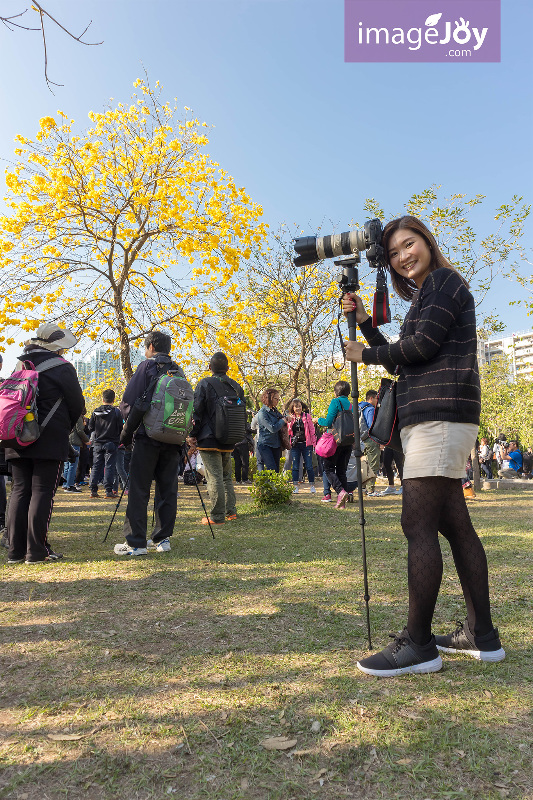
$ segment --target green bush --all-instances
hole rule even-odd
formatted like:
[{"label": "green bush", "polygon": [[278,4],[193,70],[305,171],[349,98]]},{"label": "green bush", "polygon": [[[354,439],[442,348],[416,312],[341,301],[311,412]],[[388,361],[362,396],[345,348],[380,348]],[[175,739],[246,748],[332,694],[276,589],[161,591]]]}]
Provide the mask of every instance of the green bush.
[{"label": "green bush", "polygon": [[290,502],[293,492],[293,485],[290,476],[281,474],[271,470],[264,470],[255,474],[253,480],[253,484],[250,490],[258,506],[263,507],[285,504]]}]

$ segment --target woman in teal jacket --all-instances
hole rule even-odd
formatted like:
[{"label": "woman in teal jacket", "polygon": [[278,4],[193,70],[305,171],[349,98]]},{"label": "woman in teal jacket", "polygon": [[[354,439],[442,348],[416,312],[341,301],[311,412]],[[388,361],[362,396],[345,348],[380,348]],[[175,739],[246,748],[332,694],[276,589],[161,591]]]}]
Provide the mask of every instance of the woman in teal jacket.
[{"label": "woman in teal jacket", "polygon": [[[331,456],[324,459],[324,470],[331,485],[338,495],[336,507],[344,510],[348,494],[346,473],[352,447],[348,446],[338,446],[335,453]],[[330,428],[341,409],[350,410],[351,404],[348,398],[351,390],[350,384],[345,381],[338,381],[334,387],[335,397],[331,400],[326,417],[321,417],[315,420],[320,426]]]}]

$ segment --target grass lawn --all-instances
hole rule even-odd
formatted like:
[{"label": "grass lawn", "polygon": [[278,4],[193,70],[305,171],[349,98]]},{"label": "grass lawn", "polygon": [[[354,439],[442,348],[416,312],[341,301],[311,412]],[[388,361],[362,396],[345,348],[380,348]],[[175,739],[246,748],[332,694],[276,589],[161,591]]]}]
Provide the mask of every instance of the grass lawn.
[{"label": "grass lawn", "polygon": [[[444,670],[430,675],[378,679],[360,674],[354,663],[367,648],[357,505],[342,513],[304,493],[285,509],[263,514],[254,509],[247,490],[239,488],[239,520],[215,529],[216,541],[200,523],[201,509],[195,490],[180,486],[179,513],[171,552],[130,560],[113,555],[113,544],[123,540],[118,519],[105,546],[101,543],[114,503],[58,493],[50,538],[55,549],[69,557],[58,564],[2,566],[0,673],[0,797],[22,800],[179,797],[185,800],[283,800],[356,798],[426,800],[441,798],[533,798],[533,650],[533,533],[531,492],[484,492],[469,506],[488,553],[494,614],[508,658],[494,666],[443,653]],[[406,621],[406,544],[399,525],[401,498],[393,496],[366,500],[367,536],[373,646],[380,649]],[[435,633],[447,633],[464,614],[461,592],[447,543],[442,539],[445,572],[434,624]],[[286,750],[267,750],[261,743],[272,737],[286,737]]]}]

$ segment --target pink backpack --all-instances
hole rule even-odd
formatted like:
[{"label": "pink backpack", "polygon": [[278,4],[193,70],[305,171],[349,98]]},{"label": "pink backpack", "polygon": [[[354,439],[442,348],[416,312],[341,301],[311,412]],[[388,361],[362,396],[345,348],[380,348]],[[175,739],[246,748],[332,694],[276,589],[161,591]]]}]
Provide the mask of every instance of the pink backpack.
[{"label": "pink backpack", "polygon": [[24,369],[14,371],[11,376],[0,384],[0,439],[3,446],[10,446],[14,447],[30,445],[37,440],[59,406],[63,398],[57,400],[43,422],[39,426],[37,409],[38,381],[39,373],[69,362],[60,357],[55,357],[44,362],[36,367],[31,361],[26,360],[22,362]]}]

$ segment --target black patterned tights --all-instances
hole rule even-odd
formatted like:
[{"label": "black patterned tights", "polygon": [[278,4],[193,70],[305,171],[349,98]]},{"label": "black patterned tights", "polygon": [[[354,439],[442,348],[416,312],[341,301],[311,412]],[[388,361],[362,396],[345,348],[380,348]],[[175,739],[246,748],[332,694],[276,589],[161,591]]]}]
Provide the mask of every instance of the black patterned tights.
[{"label": "black patterned tights", "polygon": [[431,636],[431,624],[442,577],[443,567],[442,557],[438,536],[439,532],[449,541],[465,599],[469,626],[476,636],[481,636],[491,631],[493,627],[490,610],[487,562],[483,546],[471,522],[464,496],[461,480],[441,477],[423,477],[403,480],[403,503],[401,520],[403,531],[408,541],[408,563],[409,609],[407,628],[413,641],[421,645],[426,644]]}]

